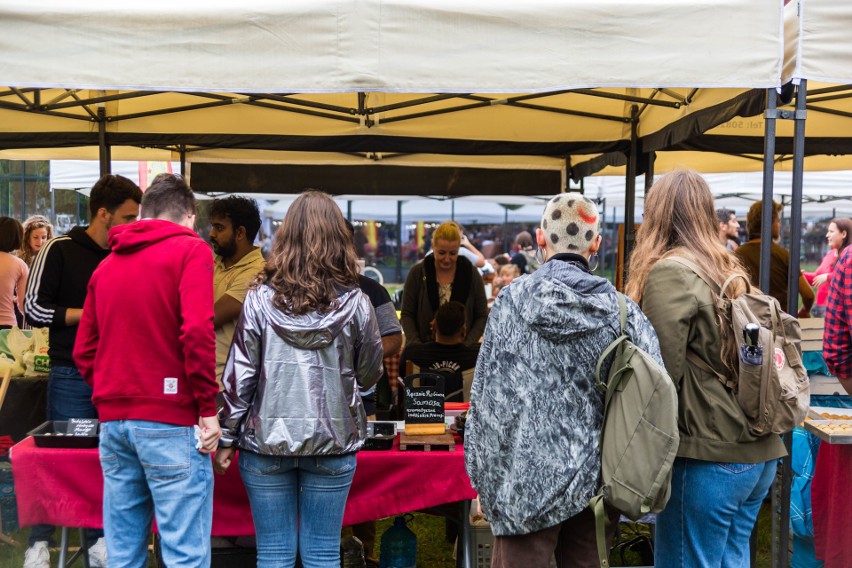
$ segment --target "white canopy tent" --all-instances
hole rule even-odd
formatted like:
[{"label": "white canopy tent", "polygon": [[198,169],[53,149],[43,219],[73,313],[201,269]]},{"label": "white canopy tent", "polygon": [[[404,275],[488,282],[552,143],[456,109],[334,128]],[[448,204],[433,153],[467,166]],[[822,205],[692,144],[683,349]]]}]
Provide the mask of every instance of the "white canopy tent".
[{"label": "white canopy tent", "polygon": [[754,4],[728,0],[698,2],[614,0],[527,1],[522,4],[478,0],[469,2],[404,0],[373,2],[342,0],[244,1],[210,0],[202,6],[166,0],[117,2],[96,0],[73,4],[59,0],[8,0],[0,7],[0,49],[5,54],[0,73],[7,84],[25,87],[97,90],[262,93],[288,92],[311,93],[378,92],[389,93],[494,93],[541,92],[575,88],[688,86],[721,88],[768,87],[779,83],[781,2]]},{"label": "white canopy tent", "polygon": [[183,159],[196,164],[212,161],[279,163],[327,163],[333,161],[389,164],[397,160],[443,165],[454,155],[466,164],[516,168],[534,156],[547,167],[567,170],[577,155],[629,149],[631,136],[666,131],[674,141],[738,115],[759,113],[762,93],[749,90],[780,85],[783,44],[780,2],[744,4],[738,1],[535,0],[526,3],[401,0],[366,2],[357,0],[208,2],[203,7],[161,0],[121,2],[98,0],[72,5],[58,0],[12,1],[0,4],[0,76],[9,87],[0,91],[0,157],[98,157],[100,153],[124,159]]},{"label": "white canopy tent", "polygon": [[[852,3],[829,0],[799,0],[789,2],[785,9],[785,57],[782,81],[798,83],[807,80],[807,118],[805,124],[805,171],[852,170],[852,44]],[[677,168],[688,167],[705,173],[762,171],[766,123],[761,116],[748,118],[736,117],[715,126],[707,131],[669,145],[662,143],[657,135],[640,139],[642,152],[657,152],[653,172],[662,173]],[[794,120],[778,120],[776,126],[776,171],[792,170]],[[596,157],[594,162],[577,166],[577,176],[597,172],[603,175],[623,175],[626,158],[622,153],[616,152]],[[778,107],[790,113],[794,110],[792,101]]]}]

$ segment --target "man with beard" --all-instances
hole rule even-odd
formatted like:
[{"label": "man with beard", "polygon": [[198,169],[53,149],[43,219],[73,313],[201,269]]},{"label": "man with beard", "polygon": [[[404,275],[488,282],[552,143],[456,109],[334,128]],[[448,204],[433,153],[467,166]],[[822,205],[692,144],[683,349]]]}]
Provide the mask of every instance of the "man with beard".
[{"label": "man with beard", "polygon": [[719,238],[721,243],[730,251],[735,251],[739,246],[739,230],[740,226],[734,211],[729,209],[721,208],[716,210],[719,229]]},{"label": "man with beard", "polygon": [[246,197],[231,196],[226,198],[214,200],[210,206],[211,229],[209,238],[216,256],[214,270],[214,324],[216,335],[216,378],[221,392],[222,386],[222,375],[231,344],[237,320],[241,312],[246,293],[265,263],[259,247],[253,245],[261,224],[259,210],[255,201]]},{"label": "man with beard", "polygon": [[[25,301],[26,319],[33,327],[49,327],[49,353],[51,368],[48,383],[48,402],[47,417],[51,420],[67,420],[71,418],[97,418],[98,414],[92,402],[92,389],[85,382],[77,367],[72,354],[90,279],[101,261],[110,253],[108,235],[110,228],[131,223],[137,220],[142,193],[137,185],[125,177],[107,174],[100,178],[93,187],[89,199],[91,221],[88,227],[75,227],[66,235],[48,241],[34,261],[27,287]],[[31,532],[24,562],[24,568],[49,568],[48,544],[53,538],[54,527],[49,525],[35,525]],[[106,566],[106,550],[101,531],[88,530],[89,565],[95,567]]]}]

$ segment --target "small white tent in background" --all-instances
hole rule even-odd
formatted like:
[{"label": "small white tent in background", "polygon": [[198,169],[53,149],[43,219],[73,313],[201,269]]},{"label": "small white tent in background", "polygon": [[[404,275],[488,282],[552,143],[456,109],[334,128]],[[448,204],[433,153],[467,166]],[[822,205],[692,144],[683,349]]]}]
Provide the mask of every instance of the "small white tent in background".
[{"label": "small white tent in background", "polygon": [[[99,176],[99,165],[97,161],[81,160],[52,160],[50,164],[50,188],[55,189],[75,190],[87,195]],[[176,173],[180,171],[180,164],[176,162],[159,162],[115,161],[111,163],[112,173],[126,177],[141,187],[144,191],[156,175],[160,173]]]},{"label": "small white tent in background", "polygon": [[[479,196],[467,198],[447,199],[439,196],[425,197],[399,196],[372,196],[342,195],[333,197],[344,215],[348,217],[351,206],[351,215],[353,220],[371,220],[386,223],[396,223],[398,218],[398,204],[402,202],[402,218],[404,222],[420,221],[439,222],[452,219],[462,224],[499,224],[505,222],[535,223],[539,220],[546,198],[525,197],[520,199],[525,201],[527,205],[516,203],[519,198],[515,196]],[[295,196],[278,201],[264,210],[264,215],[276,220],[283,219]]]}]

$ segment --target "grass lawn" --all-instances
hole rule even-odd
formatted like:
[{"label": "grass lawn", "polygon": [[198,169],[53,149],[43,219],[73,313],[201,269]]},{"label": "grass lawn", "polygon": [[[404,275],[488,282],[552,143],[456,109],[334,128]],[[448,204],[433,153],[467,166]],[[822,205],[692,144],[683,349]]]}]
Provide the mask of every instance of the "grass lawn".
[{"label": "grass lawn", "polygon": [[[444,518],[416,513],[409,523],[409,528],[414,531],[418,538],[417,563],[418,568],[455,568],[455,562],[453,558],[454,546],[445,541]],[[29,529],[23,529],[12,536],[18,541],[18,545],[14,547],[0,543],[0,568],[21,568]],[[770,543],[771,539],[770,528],[769,505],[765,504],[761,512],[759,521],[758,568],[767,568],[771,565],[770,558]],[[622,540],[628,540],[638,534],[647,534],[647,526],[631,524],[622,524]],[[640,557],[636,554],[628,551],[625,555],[627,563],[620,564],[621,555],[614,555],[612,559],[616,566],[641,566]],[[381,520],[377,524],[377,550],[382,533],[391,526],[393,518]],[[77,531],[71,531],[71,546],[77,546]],[[55,567],[59,552],[55,548],[51,553],[52,563]],[[57,531],[57,543],[59,538]]]}]

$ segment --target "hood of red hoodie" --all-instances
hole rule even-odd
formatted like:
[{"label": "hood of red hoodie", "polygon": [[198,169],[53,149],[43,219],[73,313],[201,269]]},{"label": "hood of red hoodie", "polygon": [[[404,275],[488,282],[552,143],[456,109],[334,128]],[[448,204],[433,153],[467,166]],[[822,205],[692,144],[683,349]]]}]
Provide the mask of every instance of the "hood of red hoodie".
[{"label": "hood of red hoodie", "polygon": [[171,238],[183,236],[189,236],[200,238],[194,231],[170,221],[159,219],[145,219],[132,223],[115,227],[109,230],[109,243],[113,254],[127,254],[135,252]]}]

